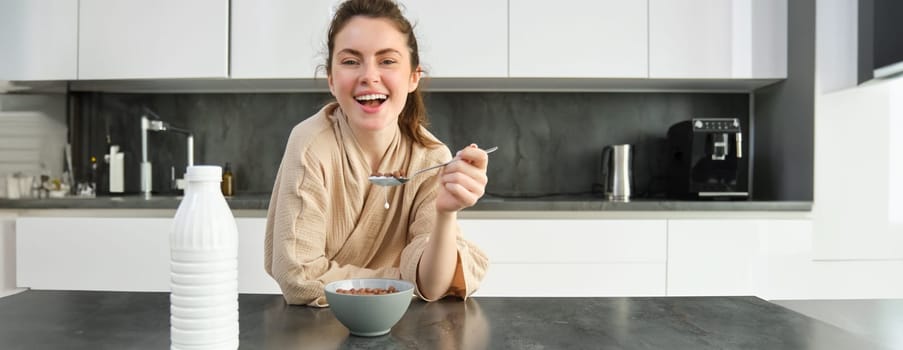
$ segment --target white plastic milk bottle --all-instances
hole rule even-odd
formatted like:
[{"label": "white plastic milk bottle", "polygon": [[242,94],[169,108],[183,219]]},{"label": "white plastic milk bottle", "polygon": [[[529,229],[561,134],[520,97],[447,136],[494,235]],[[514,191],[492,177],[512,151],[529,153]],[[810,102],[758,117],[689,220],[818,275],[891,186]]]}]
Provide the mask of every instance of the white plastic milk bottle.
[{"label": "white plastic milk bottle", "polygon": [[171,349],[237,349],[239,345],[239,332],[237,278],[238,235],[236,223],[230,209],[221,192],[220,186],[222,171],[219,166],[190,166],[186,173],[187,184],[183,198],[178,208],[170,237],[171,251]]}]

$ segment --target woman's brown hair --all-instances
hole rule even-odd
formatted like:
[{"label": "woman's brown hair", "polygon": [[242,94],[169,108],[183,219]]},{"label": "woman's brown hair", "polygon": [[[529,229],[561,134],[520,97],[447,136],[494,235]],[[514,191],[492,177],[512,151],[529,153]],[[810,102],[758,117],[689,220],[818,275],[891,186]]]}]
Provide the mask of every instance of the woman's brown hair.
[{"label": "woman's brown hair", "polygon": [[[335,44],[335,37],[353,17],[360,16],[386,19],[393,23],[398,30],[407,37],[407,45],[410,51],[412,72],[418,69],[420,63],[418,45],[413,31],[413,27],[403,15],[397,3],[391,0],[347,0],[338,7],[332,20],[328,32],[326,66],[327,75],[331,74],[332,62]],[[404,107],[399,116],[398,123],[402,133],[424,147],[440,144],[429,137],[423,130],[428,124],[425,105],[419,87],[413,91],[409,93]]]}]

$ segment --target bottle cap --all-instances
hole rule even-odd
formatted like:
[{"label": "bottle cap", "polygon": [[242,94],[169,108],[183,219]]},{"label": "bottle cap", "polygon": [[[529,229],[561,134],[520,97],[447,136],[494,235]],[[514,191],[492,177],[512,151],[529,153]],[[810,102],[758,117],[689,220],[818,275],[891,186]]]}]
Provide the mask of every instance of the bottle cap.
[{"label": "bottle cap", "polygon": [[216,181],[218,182],[222,180],[222,169],[220,166],[208,165],[200,165],[196,166],[191,166],[187,168],[185,179],[189,181]]}]

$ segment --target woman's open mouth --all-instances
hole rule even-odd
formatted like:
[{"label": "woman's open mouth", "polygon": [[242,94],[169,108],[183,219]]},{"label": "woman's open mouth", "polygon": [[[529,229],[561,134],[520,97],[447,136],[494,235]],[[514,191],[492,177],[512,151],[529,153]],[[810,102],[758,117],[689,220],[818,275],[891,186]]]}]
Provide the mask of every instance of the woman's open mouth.
[{"label": "woman's open mouth", "polygon": [[384,103],[387,99],[387,95],[381,94],[365,94],[367,95],[356,96],[355,99],[359,104],[368,109],[376,109]]}]

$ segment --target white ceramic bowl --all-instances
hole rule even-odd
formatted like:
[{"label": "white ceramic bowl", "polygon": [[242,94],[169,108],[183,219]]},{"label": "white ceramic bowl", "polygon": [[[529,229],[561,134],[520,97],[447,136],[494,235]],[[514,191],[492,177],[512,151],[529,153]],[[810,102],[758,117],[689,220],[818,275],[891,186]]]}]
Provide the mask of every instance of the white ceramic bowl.
[{"label": "white ceramic bowl", "polygon": [[[402,317],[410,305],[413,294],[414,285],[407,281],[391,279],[352,279],[332,282],[325,286],[325,292],[327,300],[333,313],[340,322],[347,327],[352,334],[360,336],[377,336],[387,334],[391,329]],[[399,291],[390,294],[376,295],[357,295],[337,293],[336,289],[346,289],[373,288],[386,289],[391,286]]]}]

